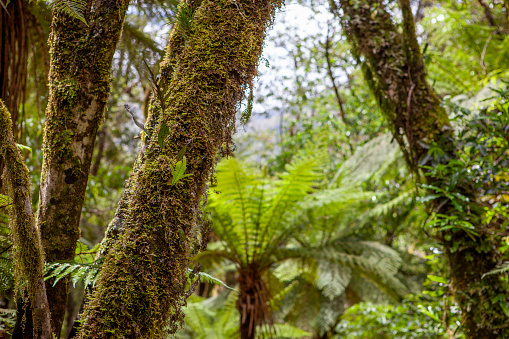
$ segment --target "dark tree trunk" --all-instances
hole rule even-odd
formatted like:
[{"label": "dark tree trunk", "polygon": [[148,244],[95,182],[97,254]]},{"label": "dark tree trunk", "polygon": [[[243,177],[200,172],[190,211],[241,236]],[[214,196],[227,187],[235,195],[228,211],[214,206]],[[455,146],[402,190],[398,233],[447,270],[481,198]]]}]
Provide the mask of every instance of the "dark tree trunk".
[{"label": "dark tree trunk", "polygon": [[[12,131],[15,141],[20,140],[19,129],[19,105],[23,101],[26,84],[27,63],[28,59],[27,8],[27,4],[25,0],[12,0],[6,8],[0,7],[0,98],[4,103],[8,111],[11,115],[12,123]],[[0,173],[3,173],[4,159],[0,156]],[[0,194],[3,190],[2,176],[0,174]]]}]

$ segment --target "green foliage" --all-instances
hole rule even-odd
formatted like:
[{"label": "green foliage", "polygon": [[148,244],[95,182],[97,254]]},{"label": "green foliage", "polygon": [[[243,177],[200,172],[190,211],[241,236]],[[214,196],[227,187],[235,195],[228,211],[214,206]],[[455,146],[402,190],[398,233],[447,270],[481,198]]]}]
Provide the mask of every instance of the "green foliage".
[{"label": "green foliage", "polygon": [[12,205],[12,199],[10,197],[0,194],[0,208],[3,208],[9,206],[11,203]]},{"label": "green foliage", "polygon": [[87,9],[87,2],[84,0],[53,0],[50,4],[51,7],[57,11],[65,14],[71,17],[79,20],[88,26],[85,17],[85,13]]},{"label": "green foliage", "polygon": [[[224,249],[236,260],[239,265],[246,266],[255,261],[265,261],[269,259],[273,251],[287,239],[290,229],[295,227],[294,221],[297,214],[302,213],[299,204],[312,190],[312,185],[319,178],[318,167],[318,158],[308,156],[300,159],[293,164],[287,166],[287,172],[280,175],[279,179],[271,180],[265,177],[256,169],[247,167],[235,159],[224,160],[217,166],[217,185],[214,189],[217,193],[210,194],[209,210],[213,219],[212,229],[226,245]],[[266,262],[261,265],[266,267]]]},{"label": "green foliage", "polygon": [[195,9],[187,4],[187,2],[181,2],[177,16],[176,22],[180,27],[179,31],[183,38],[187,38],[187,35],[191,34],[193,29],[193,20]]},{"label": "green foliage", "polygon": [[[209,245],[209,250],[199,255],[197,260],[206,264],[214,257],[218,264],[221,257],[236,264],[237,273],[256,269],[266,273],[260,275],[274,295],[271,304],[274,310],[283,306],[283,314],[297,313],[301,303],[295,297],[302,290],[316,289],[319,297],[314,303],[320,302],[322,306],[312,317],[316,319],[319,332],[328,331],[337,320],[339,308],[334,307],[354,280],[371,282],[390,296],[398,300],[410,290],[396,276],[401,265],[401,256],[391,248],[372,241],[363,241],[351,235],[354,231],[345,229],[351,215],[355,215],[366,200],[370,201],[376,193],[362,190],[358,185],[316,190],[320,162],[326,159],[318,152],[308,152],[315,155],[296,156],[294,164],[287,165],[287,172],[273,179],[255,168],[246,166],[235,159],[224,160],[217,167],[217,185],[209,196],[209,209],[212,219],[212,228],[221,241]],[[345,174],[345,182],[350,183]],[[294,285],[297,280],[302,284]],[[359,288],[363,283],[356,283]]]},{"label": "green foliage", "polygon": [[[509,34],[500,32],[500,26],[492,26],[485,18],[484,9],[476,2],[458,2],[446,0],[440,2],[442,6],[430,6],[422,23],[426,33],[427,50],[423,53],[432,84],[439,92],[454,95],[462,93],[475,93],[488,84],[490,79],[506,75],[509,65],[508,58]],[[504,6],[491,6],[490,10],[499,24],[504,21]]]},{"label": "green foliage", "polygon": [[31,155],[32,153],[32,148],[21,144],[16,144],[16,148],[17,147],[19,151],[24,151],[22,150],[29,151]]},{"label": "green foliage", "polygon": [[235,307],[236,293],[223,293],[213,298],[205,299],[195,296],[191,296],[184,311],[186,315],[185,322],[185,326],[179,333],[179,338],[206,339],[228,339],[239,338],[238,332],[239,330],[239,316]]},{"label": "green foliage", "polygon": [[[460,132],[458,136],[459,140],[456,153],[456,159],[450,160],[448,155],[436,143],[429,145],[429,151],[427,157],[423,162],[431,160],[431,166],[424,166],[428,171],[427,175],[433,178],[435,185],[421,185],[432,193],[422,198],[421,202],[439,199],[443,204],[448,203],[453,206],[455,212],[447,214],[434,213],[427,225],[442,230],[449,230],[466,232],[474,240],[479,232],[480,224],[486,226],[490,223],[496,223],[498,229],[509,225],[507,192],[509,185],[506,179],[509,174],[509,161],[507,157],[509,153],[509,141],[507,137],[507,126],[509,126],[509,89],[496,89],[498,96],[497,100],[492,104],[492,108],[486,109],[477,114],[451,104],[456,119],[468,120],[467,124]],[[472,210],[481,211],[482,220],[477,220],[474,213],[464,213]],[[469,191],[464,192],[458,191],[458,187],[465,187],[468,182]],[[457,246],[452,247],[453,251],[457,250]],[[476,197],[474,202],[470,197]]]},{"label": "green foliage", "polygon": [[496,268],[484,274],[483,277],[484,279],[484,276],[496,274],[501,274],[509,271],[509,262],[506,262]]},{"label": "green foliage", "polygon": [[195,272],[191,269],[188,269],[188,279],[190,284],[192,284],[192,281],[196,275],[200,281],[200,282],[220,285],[224,287],[229,290],[233,291],[238,292],[237,290],[229,286],[221,280],[212,276],[212,275],[202,272]]},{"label": "green foliage", "polygon": [[459,322],[459,310],[455,307],[451,307],[447,309],[447,327],[445,327],[442,321],[444,318],[444,311],[441,305],[437,302],[432,302],[415,298],[411,298],[398,305],[386,304],[377,305],[370,303],[360,303],[349,308],[343,316],[341,321],[336,330],[338,335],[334,336],[335,339],[345,338],[352,339],[372,338],[391,339],[395,338],[402,339],[435,339],[450,338],[452,334],[454,338],[464,338],[458,326]]}]

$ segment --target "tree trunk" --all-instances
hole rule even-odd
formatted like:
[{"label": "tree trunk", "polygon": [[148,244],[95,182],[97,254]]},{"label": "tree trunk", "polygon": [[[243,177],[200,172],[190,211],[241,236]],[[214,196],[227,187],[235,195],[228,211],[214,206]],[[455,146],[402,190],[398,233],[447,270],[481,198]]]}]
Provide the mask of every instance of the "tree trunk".
[{"label": "tree trunk", "polygon": [[270,292],[262,278],[263,272],[261,272],[255,267],[251,268],[247,267],[243,267],[239,272],[238,280],[240,293],[236,302],[236,307],[240,315],[240,339],[252,339],[256,338],[256,330],[260,325],[273,323],[272,312],[270,305]]},{"label": "tree trunk", "polygon": [[[80,235],[79,224],[97,131],[104,117],[104,110],[110,90],[110,71],[113,55],[120,36],[128,1],[124,0],[103,1],[99,0],[89,0],[85,17],[89,26],[65,14],[54,11],[50,41],[51,54],[49,84],[50,93],[46,116],[43,150],[44,154],[42,171],[39,208],[37,224],[41,231],[42,239],[47,261],[70,260],[74,258],[76,243]],[[51,312],[53,334],[59,336],[65,312],[67,293],[67,279],[61,279],[54,288],[52,280],[48,282],[47,289]]]},{"label": "tree trunk", "polygon": [[[266,29],[271,23],[274,10],[281,4],[281,0],[203,0],[181,2],[179,9],[178,19],[163,61],[155,99],[151,107],[151,115],[159,115],[153,130],[149,129],[148,144],[130,181],[123,230],[109,247],[96,289],[84,313],[80,338],[159,338],[164,331],[174,332],[182,322],[184,316],[181,309],[189,293],[187,278],[190,257],[200,249],[201,216],[200,205],[214,164],[221,146],[229,147],[236,112],[245,91],[251,84],[261,52]],[[181,150],[187,161],[186,177],[172,184],[174,172],[170,168],[176,166]],[[168,127],[168,135],[161,148],[158,140],[164,125]]]},{"label": "tree trunk", "polygon": [[13,206],[10,211],[11,217],[10,227],[14,246],[15,260],[17,266],[16,283],[19,287],[22,282],[26,282],[26,290],[30,303],[33,327],[33,338],[51,339],[50,315],[43,276],[43,267],[44,263],[39,231],[35,226],[35,220],[31,200],[29,172],[15,144],[12,133],[12,121],[8,112],[2,101],[0,101],[0,153],[6,161],[3,176],[6,181],[8,194],[11,198]]},{"label": "tree trunk", "polygon": [[[343,25],[359,59],[364,58],[362,65],[365,77],[382,111],[391,123],[393,134],[402,149],[408,164],[416,174],[419,170],[419,163],[428,152],[428,144],[437,143],[452,160],[456,157],[454,134],[445,111],[440,105],[440,100],[427,83],[424,63],[416,37],[414,23],[408,0],[399,0],[403,16],[403,33],[399,32],[382,0],[340,0],[340,5],[344,12]],[[488,232],[478,229],[479,236],[474,241],[463,231],[444,231],[439,236],[449,261],[452,292],[462,311],[463,324],[469,338],[509,338],[509,323],[499,303],[492,301],[498,298],[506,300],[508,292],[502,276],[489,276],[482,279],[483,274],[496,267],[500,259],[497,247]],[[434,210],[445,215],[453,213],[453,207],[447,201],[437,199],[432,202]],[[475,193],[471,192],[468,182],[456,188],[457,192],[467,196],[474,202],[476,198]],[[429,176],[425,179],[431,184],[445,186]],[[454,253],[450,250],[454,244],[459,245]],[[465,216],[475,220],[479,215]]]},{"label": "tree trunk", "polygon": [[[8,111],[11,115],[12,125],[12,131],[15,141],[20,140],[18,125],[19,121],[19,105],[24,99],[24,94],[26,86],[26,79],[28,55],[27,14],[27,4],[25,0],[14,0],[5,8],[0,8],[0,98],[4,103]],[[3,192],[3,185],[1,175],[3,173],[4,159],[0,156],[0,193]]]}]

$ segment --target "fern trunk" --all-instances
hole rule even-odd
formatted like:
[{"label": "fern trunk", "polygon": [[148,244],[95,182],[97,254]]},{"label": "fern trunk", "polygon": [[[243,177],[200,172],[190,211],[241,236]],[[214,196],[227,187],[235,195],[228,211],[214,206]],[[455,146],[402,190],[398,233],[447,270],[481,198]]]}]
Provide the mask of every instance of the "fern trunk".
[{"label": "fern trunk", "polygon": [[[49,82],[49,99],[46,115],[43,150],[44,154],[42,170],[39,208],[37,224],[41,231],[43,245],[47,261],[70,260],[74,258],[76,243],[80,236],[79,224],[97,131],[104,117],[104,111],[110,90],[110,71],[113,55],[121,33],[125,14],[128,4],[127,0],[102,1],[97,0],[82,1],[85,6],[84,15],[88,25],[69,15],[55,10],[53,14],[52,30],[49,41],[51,54]],[[53,281],[47,283],[47,291],[51,312],[52,330],[55,335],[59,336],[65,312],[67,296],[67,280],[62,278],[53,288]]]},{"label": "fern trunk", "polygon": [[[234,125],[235,115],[247,87],[251,84],[261,52],[266,30],[271,23],[274,10],[281,4],[280,0],[204,0],[200,1],[183,1],[179,8],[178,20],[161,66],[161,76],[158,85],[166,98],[152,100],[150,115],[156,114],[157,120],[147,139],[147,145],[130,180],[122,222],[123,227],[116,240],[110,243],[95,291],[85,310],[80,338],[159,338],[165,330],[163,325],[168,324],[166,331],[174,332],[183,320],[182,308],[189,293],[187,274],[190,259],[200,248],[201,217],[200,204],[220,148],[228,146]],[[185,148],[187,162],[186,177],[172,185],[173,176],[169,166],[176,167],[178,153]],[[164,142],[158,138],[162,126],[169,127],[169,133]]]},{"label": "fern trunk", "polygon": [[35,219],[31,201],[29,172],[15,144],[12,132],[12,122],[10,114],[0,99],[0,154],[6,161],[3,176],[6,182],[7,190],[13,205],[10,209],[11,219],[10,226],[14,248],[14,258],[17,266],[16,273],[16,285],[27,283],[23,289],[27,293],[30,304],[30,314],[33,319],[27,320],[33,324],[31,335],[37,339],[51,339],[50,315],[43,276],[43,253],[39,232],[35,225]]},{"label": "fern trunk", "polygon": [[[403,16],[403,29],[401,33],[393,22],[384,2],[379,0],[338,0],[344,12],[343,25],[358,57],[365,58],[362,66],[365,77],[382,111],[391,123],[393,134],[403,151],[409,166],[417,173],[419,169],[419,163],[427,153],[429,144],[436,143],[446,152],[450,159],[455,159],[455,137],[444,108],[440,106],[441,101],[426,81],[425,66],[415,34],[414,22],[408,0],[399,0]],[[490,276],[483,279],[483,274],[496,267],[500,260],[500,255],[493,241],[492,230],[483,230],[478,227],[479,236],[474,240],[465,232],[444,231],[439,235],[449,262],[452,292],[461,309],[464,328],[469,338],[509,338],[509,324],[500,303],[492,302],[499,299],[507,300],[507,284],[502,276]],[[449,202],[443,199],[437,199],[432,202],[434,210],[438,213],[449,215],[456,212]],[[471,192],[468,182],[456,187],[456,192],[466,196],[475,201],[475,192]],[[430,184],[445,187],[445,184],[427,175],[426,179]],[[472,220],[480,220],[480,213],[473,211]],[[457,251],[451,249],[456,245]]]}]

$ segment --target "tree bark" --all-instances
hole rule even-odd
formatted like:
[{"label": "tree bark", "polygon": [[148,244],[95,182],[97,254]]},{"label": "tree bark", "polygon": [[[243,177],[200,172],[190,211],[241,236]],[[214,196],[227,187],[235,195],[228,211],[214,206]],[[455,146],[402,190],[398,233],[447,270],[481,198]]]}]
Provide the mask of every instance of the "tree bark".
[{"label": "tree bark", "polygon": [[[103,1],[99,0],[89,0],[85,17],[88,25],[55,10],[53,14],[52,30],[49,43],[51,55],[49,82],[50,93],[46,116],[43,149],[44,154],[42,172],[39,208],[37,224],[41,231],[42,239],[47,261],[73,260],[77,241],[80,235],[79,224],[97,131],[104,117],[104,111],[110,90],[110,71],[113,55],[120,36],[128,1],[124,0]],[[61,279],[54,288],[51,280],[47,285],[48,300],[50,304],[53,334],[59,336],[64,316],[67,296],[67,279]]]},{"label": "tree bark", "polygon": [[[20,103],[24,100],[24,94],[26,86],[27,65],[28,57],[27,10],[27,4],[25,0],[14,0],[5,8],[0,8],[0,98],[3,102],[11,116],[12,124],[12,131],[15,141],[20,140],[20,136],[18,132],[19,108]],[[0,157],[0,175],[3,171],[4,163],[4,159]],[[0,192],[4,192],[1,174],[0,176]]]},{"label": "tree bark", "polygon": [[[166,331],[174,332],[183,320],[182,308],[188,295],[187,276],[190,257],[201,248],[200,233],[201,219],[200,206],[214,164],[221,146],[229,145],[236,112],[245,91],[251,84],[261,52],[266,29],[271,23],[274,10],[281,4],[280,0],[204,0],[181,2],[178,19],[163,61],[158,86],[164,94],[152,100],[151,112],[160,111],[154,130],[149,132],[147,147],[130,182],[123,222],[123,230],[109,248],[95,291],[84,313],[80,338],[159,338],[164,331],[162,324],[168,324]],[[176,167],[178,153],[183,150],[187,161],[186,177],[171,185],[173,176],[169,166]],[[163,124],[170,129],[163,147],[159,147],[158,136]]]},{"label": "tree bark", "polygon": [[[362,65],[365,78],[383,113],[390,121],[394,136],[403,151],[408,165],[415,173],[419,173],[419,166],[427,153],[430,144],[435,143],[441,147],[450,159],[456,159],[455,138],[444,108],[440,107],[440,100],[427,82],[424,63],[415,34],[415,26],[408,0],[399,0],[403,16],[403,32],[399,32],[382,0],[340,0],[339,2],[344,12],[343,25],[358,57],[364,59]],[[483,279],[483,274],[496,267],[500,259],[497,247],[492,241],[489,230],[478,229],[479,236],[473,241],[469,235],[464,232],[443,231],[439,236],[448,258],[452,292],[462,311],[463,325],[468,338],[509,338],[509,323],[499,303],[492,303],[499,298],[507,299],[507,285],[503,280],[503,276],[488,276]],[[438,213],[449,215],[454,212],[450,203],[442,199],[437,199],[432,202],[432,208]],[[476,197],[466,182],[456,187],[456,191],[475,201]],[[472,220],[479,220],[480,212],[472,210],[466,217]],[[446,186],[427,175],[426,179],[430,184]],[[457,252],[451,251],[453,244],[459,244]]]},{"label": "tree bark", "polygon": [[12,122],[10,114],[0,99],[0,153],[6,161],[3,176],[7,184],[7,191],[12,200],[10,228],[14,245],[15,260],[20,274],[16,273],[16,282],[18,286],[22,281],[26,283],[26,289],[30,303],[33,327],[33,338],[51,339],[50,315],[43,276],[44,261],[39,232],[35,225],[35,219],[31,201],[29,172],[15,144],[12,133]]}]

